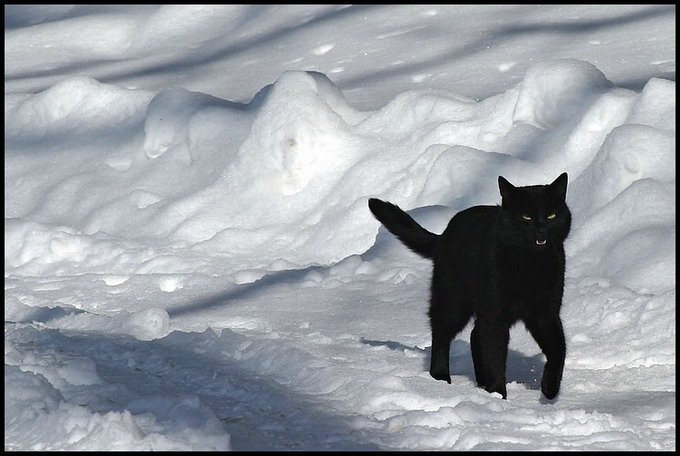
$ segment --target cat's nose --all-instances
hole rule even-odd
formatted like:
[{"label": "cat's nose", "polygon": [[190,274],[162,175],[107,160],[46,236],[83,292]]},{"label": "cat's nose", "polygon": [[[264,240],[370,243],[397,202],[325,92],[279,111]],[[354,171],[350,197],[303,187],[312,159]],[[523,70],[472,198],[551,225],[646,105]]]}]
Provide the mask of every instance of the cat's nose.
[{"label": "cat's nose", "polygon": [[547,230],[545,224],[538,222],[535,226],[535,233],[537,241],[541,241],[540,244],[542,245],[546,239],[547,237]]},{"label": "cat's nose", "polygon": [[544,229],[537,229],[536,232],[536,244],[540,246],[545,245],[547,241],[546,230]]}]

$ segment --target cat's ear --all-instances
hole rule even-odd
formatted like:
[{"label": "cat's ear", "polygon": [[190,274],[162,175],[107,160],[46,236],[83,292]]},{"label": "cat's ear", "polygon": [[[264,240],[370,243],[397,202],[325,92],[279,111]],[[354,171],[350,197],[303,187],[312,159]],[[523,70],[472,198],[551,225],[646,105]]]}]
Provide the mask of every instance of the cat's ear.
[{"label": "cat's ear", "polygon": [[499,176],[498,181],[501,197],[505,200],[509,199],[513,193],[516,187],[508,181],[502,176]]},{"label": "cat's ear", "polygon": [[563,173],[552,183],[550,185],[551,190],[557,195],[558,195],[561,200],[566,200],[566,196],[568,177],[567,172]]}]

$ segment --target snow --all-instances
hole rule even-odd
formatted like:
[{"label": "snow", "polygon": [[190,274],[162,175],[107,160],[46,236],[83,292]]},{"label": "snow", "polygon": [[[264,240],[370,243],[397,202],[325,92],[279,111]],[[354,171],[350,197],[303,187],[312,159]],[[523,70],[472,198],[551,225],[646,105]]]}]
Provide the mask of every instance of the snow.
[{"label": "snow", "polygon": [[[5,5],[5,450],[675,450],[675,7],[667,5],[421,5],[145,5]],[[431,231],[441,232],[453,213],[475,204],[499,204],[498,175],[517,185],[547,184],[564,171],[569,172],[568,202],[575,220],[566,246],[567,274],[562,314],[568,349],[562,392],[549,402],[539,392],[544,356],[520,324],[512,329],[508,363],[508,401],[475,387],[467,327],[452,345],[452,385],[435,381],[428,374],[430,342],[427,308],[431,264],[408,251],[369,214],[366,199],[377,196],[400,205]]]}]

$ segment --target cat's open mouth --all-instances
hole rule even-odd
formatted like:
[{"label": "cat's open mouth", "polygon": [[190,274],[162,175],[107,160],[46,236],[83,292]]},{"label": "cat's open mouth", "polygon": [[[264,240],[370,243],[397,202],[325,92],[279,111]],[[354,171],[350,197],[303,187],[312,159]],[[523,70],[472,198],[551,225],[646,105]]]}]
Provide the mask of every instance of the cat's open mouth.
[{"label": "cat's open mouth", "polygon": [[541,246],[545,245],[547,242],[545,235],[538,234],[536,237],[536,245]]}]

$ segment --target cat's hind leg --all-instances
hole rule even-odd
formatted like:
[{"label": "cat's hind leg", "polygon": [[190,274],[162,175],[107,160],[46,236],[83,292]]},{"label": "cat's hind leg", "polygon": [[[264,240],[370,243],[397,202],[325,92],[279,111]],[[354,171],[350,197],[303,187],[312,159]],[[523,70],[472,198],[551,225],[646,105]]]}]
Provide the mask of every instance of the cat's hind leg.
[{"label": "cat's hind leg", "polygon": [[476,326],[472,329],[470,342],[476,381],[477,381],[477,387],[484,388],[487,383],[483,368],[484,364],[483,354],[481,348],[482,342],[480,339],[479,332]]},{"label": "cat's hind leg", "polygon": [[432,346],[430,370],[430,374],[433,378],[451,383],[449,363],[450,346],[453,339],[467,324],[471,317],[471,311],[461,304],[457,298],[452,293],[451,287],[439,281],[436,271],[433,276],[429,314],[432,334]]}]

